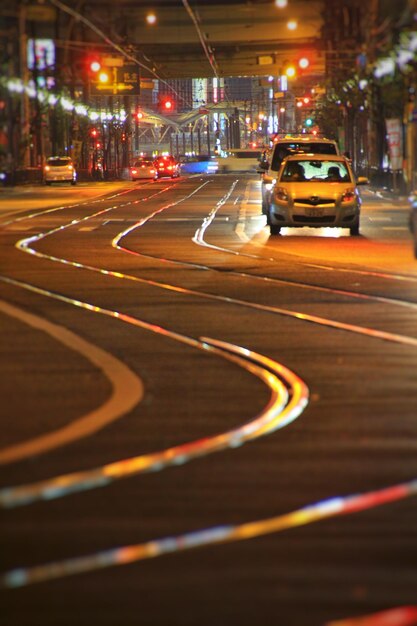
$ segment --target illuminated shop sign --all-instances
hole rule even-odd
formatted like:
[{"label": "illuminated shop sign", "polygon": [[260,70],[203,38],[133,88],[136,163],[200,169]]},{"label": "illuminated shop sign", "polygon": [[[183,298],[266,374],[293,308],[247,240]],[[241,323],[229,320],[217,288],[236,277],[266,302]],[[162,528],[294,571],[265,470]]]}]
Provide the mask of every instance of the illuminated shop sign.
[{"label": "illuminated shop sign", "polygon": [[28,67],[31,71],[36,69],[42,71],[55,66],[55,42],[51,39],[28,39],[27,50],[27,55]]}]

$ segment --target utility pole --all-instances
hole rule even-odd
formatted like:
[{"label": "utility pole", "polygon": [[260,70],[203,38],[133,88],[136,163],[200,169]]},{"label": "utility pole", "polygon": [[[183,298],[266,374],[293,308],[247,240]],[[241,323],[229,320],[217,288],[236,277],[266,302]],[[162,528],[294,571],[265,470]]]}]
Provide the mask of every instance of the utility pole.
[{"label": "utility pole", "polygon": [[[28,41],[26,29],[26,5],[20,1],[19,10],[19,49],[20,75],[25,87],[28,82],[27,40]],[[22,160],[22,164],[25,168],[29,167],[30,161],[29,136],[30,134],[30,118],[29,98],[25,90],[21,95],[21,136],[23,148]]]}]

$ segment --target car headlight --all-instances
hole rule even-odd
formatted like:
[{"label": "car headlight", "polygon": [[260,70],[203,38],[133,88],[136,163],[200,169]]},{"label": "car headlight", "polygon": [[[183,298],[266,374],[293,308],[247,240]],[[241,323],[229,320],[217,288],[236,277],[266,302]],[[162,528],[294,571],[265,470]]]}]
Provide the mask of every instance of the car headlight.
[{"label": "car headlight", "polygon": [[417,196],[415,195],[410,195],[408,199],[413,208],[416,208],[417,206]]},{"label": "car headlight", "polygon": [[353,189],[348,189],[342,194],[341,199],[342,203],[350,203],[354,201],[355,199],[355,193]]},{"label": "car headlight", "polygon": [[281,201],[288,201],[289,197],[286,189],[282,187],[277,187],[275,190],[275,198]]}]

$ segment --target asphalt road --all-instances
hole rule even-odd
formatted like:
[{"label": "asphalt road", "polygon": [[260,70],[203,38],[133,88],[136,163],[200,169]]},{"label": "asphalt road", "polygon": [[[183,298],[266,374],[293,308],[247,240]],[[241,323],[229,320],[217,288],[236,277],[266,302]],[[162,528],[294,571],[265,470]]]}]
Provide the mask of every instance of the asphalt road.
[{"label": "asphalt road", "polygon": [[[407,201],[365,190],[360,238],[338,229],[285,230],[271,238],[260,210],[259,181],[248,176],[219,175],[168,180],[6,190],[0,191],[0,300],[1,486],[1,624],[8,626],[257,626],[263,624],[285,626],[376,626],[387,623],[403,626],[417,623],[417,429],[417,267],[407,226]],[[380,615],[360,622],[357,617]]]}]

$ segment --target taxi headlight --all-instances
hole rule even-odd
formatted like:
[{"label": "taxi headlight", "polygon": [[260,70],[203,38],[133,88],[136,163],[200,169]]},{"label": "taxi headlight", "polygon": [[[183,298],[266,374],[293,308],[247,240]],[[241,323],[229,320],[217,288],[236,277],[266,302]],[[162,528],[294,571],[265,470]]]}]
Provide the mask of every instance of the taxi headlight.
[{"label": "taxi headlight", "polygon": [[284,201],[288,201],[289,197],[286,189],[282,187],[277,187],[275,190],[275,196],[277,200]]},{"label": "taxi headlight", "polygon": [[342,195],[341,199],[342,203],[350,203],[354,201],[355,199],[355,193],[353,189],[347,189]]}]

